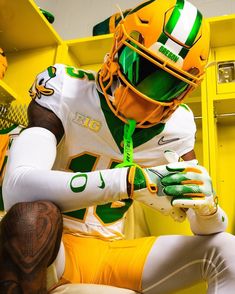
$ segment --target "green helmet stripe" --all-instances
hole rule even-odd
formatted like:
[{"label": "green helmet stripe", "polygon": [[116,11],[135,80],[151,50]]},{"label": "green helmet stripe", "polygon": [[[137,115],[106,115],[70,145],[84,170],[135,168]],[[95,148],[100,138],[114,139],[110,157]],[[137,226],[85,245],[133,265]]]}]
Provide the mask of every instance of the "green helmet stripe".
[{"label": "green helmet stripe", "polygon": [[175,7],[165,27],[166,32],[170,34],[171,34],[175,27],[181,15],[180,9],[181,10],[182,10],[184,6],[184,0],[177,0],[176,6]]},{"label": "green helmet stripe", "polygon": [[[200,29],[202,21],[202,15],[191,3],[186,0],[177,0],[176,4],[167,23],[166,24],[164,29],[165,33],[164,32],[159,36],[158,42],[164,44],[168,50],[172,51],[176,55],[178,55],[184,59],[187,55],[189,50],[185,47],[188,46],[192,46],[196,40],[196,38]],[[178,40],[178,43],[173,41],[174,39]],[[186,44],[184,46],[180,44]]]},{"label": "green helmet stripe", "polygon": [[163,33],[162,33],[159,38],[158,41],[159,42],[163,44],[165,44],[167,42],[168,38],[168,36]]},{"label": "green helmet stripe", "polygon": [[188,53],[189,51],[189,49],[182,47],[181,51],[179,52],[179,56],[180,56],[184,59]]},{"label": "green helmet stripe", "polygon": [[198,12],[197,10],[197,15],[193,26],[191,31],[185,43],[188,46],[192,46],[198,33],[201,26],[202,20],[202,15],[199,10]]}]

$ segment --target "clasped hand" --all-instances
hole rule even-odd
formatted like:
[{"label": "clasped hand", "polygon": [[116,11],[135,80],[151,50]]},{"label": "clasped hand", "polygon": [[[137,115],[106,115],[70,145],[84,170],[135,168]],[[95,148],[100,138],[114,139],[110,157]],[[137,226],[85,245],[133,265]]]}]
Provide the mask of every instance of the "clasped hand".
[{"label": "clasped hand", "polygon": [[172,197],[171,203],[173,207],[187,208],[191,208],[195,209],[198,214],[203,215],[209,215],[215,212],[217,206],[215,198],[212,187],[211,179],[206,169],[202,166],[198,165],[196,160],[191,160],[193,161],[189,161],[170,163],[165,166],[159,167],[156,169],[149,169],[149,172],[157,173],[158,178],[157,182],[158,190],[157,192],[158,196],[163,196],[167,195]]}]

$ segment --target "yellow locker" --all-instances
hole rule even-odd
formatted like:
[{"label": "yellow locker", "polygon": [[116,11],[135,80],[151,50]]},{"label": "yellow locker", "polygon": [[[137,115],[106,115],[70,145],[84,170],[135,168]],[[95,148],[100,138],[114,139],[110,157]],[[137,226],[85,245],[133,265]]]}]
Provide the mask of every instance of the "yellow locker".
[{"label": "yellow locker", "polygon": [[[60,37],[42,14],[33,0],[20,0],[16,1],[1,1],[1,10],[4,11],[4,17],[0,18],[1,44],[7,57],[8,63],[8,68],[3,81],[0,85],[0,91],[4,91],[8,92],[11,98],[1,95],[0,99],[0,103],[7,103],[11,100],[17,99],[20,103],[29,103],[28,92],[30,85],[34,80],[35,75],[46,67],[55,62],[57,53],[57,47],[63,43],[62,39]],[[17,92],[15,96],[12,91]],[[8,86],[12,89],[9,91]]]},{"label": "yellow locker", "polygon": [[212,49],[211,58],[212,66],[208,68],[206,78],[206,93],[204,99],[207,100],[208,127],[209,143],[209,151],[210,171],[212,175],[215,188],[218,195],[220,204],[225,210],[229,217],[229,221],[228,232],[235,233],[235,189],[233,184],[234,178],[232,168],[235,163],[235,157],[234,153],[235,147],[235,64],[235,15],[230,15],[209,19],[211,28],[212,38],[211,43]]}]

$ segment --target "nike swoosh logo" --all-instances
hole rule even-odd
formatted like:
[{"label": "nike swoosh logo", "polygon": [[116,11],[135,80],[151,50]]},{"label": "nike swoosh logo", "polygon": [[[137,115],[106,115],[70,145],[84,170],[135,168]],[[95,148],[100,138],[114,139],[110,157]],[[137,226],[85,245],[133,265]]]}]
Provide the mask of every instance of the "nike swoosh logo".
[{"label": "nike swoosh logo", "polygon": [[101,185],[97,186],[101,189],[104,189],[105,187],[105,183],[103,178],[101,172],[99,172],[101,183]]},{"label": "nike swoosh logo", "polygon": [[176,138],[168,139],[168,140],[163,138],[165,137],[163,136],[159,139],[158,144],[159,145],[163,145],[168,144],[175,141],[177,141],[181,138]]}]

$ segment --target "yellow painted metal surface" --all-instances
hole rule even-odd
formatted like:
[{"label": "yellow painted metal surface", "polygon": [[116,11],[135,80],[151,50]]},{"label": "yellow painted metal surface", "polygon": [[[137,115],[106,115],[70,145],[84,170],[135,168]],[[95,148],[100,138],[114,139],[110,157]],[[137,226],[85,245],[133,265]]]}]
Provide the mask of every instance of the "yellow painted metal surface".
[{"label": "yellow painted metal surface", "polygon": [[0,22],[1,40],[1,45],[6,53],[9,52],[13,52],[17,53],[19,51],[29,49],[36,48],[58,44],[63,41],[50,24],[49,24],[36,5],[34,1],[28,0],[16,0],[18,1],[1,0],[0,5],[1,5],[0,9],[5,12],[1,14]]},{"label": "yellow painted metal surface", "polygon": [[[216,90],[216,94],[215,99],[219,99],[224,97],[224,94],[232,96],[234,96],[235,90],[235,76],[234,78],[234,82],[224,82],[222,83],[218,82],[219,71],[226,76],[226,70],[220,69],[220,70],[218,68],[218,64],[222,64],[226,65],[234,62],[235,64],[235,44],[234,46],[224,47],[222,47],[214,49],[214,53],[215,61],[217,62],[217,66],[215,68],[214,66],[215,73],[215,77],[216,81],[215,82]],[[235,35],[235,31],[234,29],[234,33]],[[235,75],[234,70],[233,73]]]},{"label": "yellow painted metal surface", "polygon": [[[23,103],[29,103],[28,92],[28,88],[33,81],[36,74],[55,62],[56,58],[57,48],[64,42],[42,14],[41,12],[33,0],[19,0],[15,1],[1,0],[0,3],[0,10],[5,12],[0,17],[1,46],[4,50],[8,61],[8,67],[3,82],[7,85],[4,87],[0,85],[2,93],[7,91],[9,95],[5,94],[0,96],[0,100],[8,103],[12,100],[16,99]],[[14,91],[18,95],[13,95]]]},{"label": "yellow painted metal surface", "polygon": [[18,95],[12,90],[13,89],[9,87],[9,85],[4,82],[5,81],[0,80],[0,104],[3,103],[10,103],[16,99],[17,99]]},{"label": "yellow painted metal surface", "polygon": [[235,196],[234,173],[233,168],[235,165],[235,115],[230,117],[221,117],[217,119],[216,124],[217,145],[216,152],[217,156],[216,157],[217,181],[217,191],[219,198],[220,203],[227,213],[229,217],[229,222],[228,231],[234,234],[235,232]]},{"label": "yellow painted metal surface", "polygon": [[107,34],[109,35],[98,36],[68,41],[66,43],[68,46],[69,54],[72,54],[77,61],[77,65],[81,66],[102,63],[104,59],[105,54],[108,53],[111,47],[113,38],[112,34]]},{"label": "yellow painted metal surface", "polygon": [[209,153],[210,171],[220,204],[228,214],[229,220],[228,232],[235,233],[235,189],[233,183],[234,179],[234,175],[232,170],[235,163],[235,156],[234,152],[235,148],[235,81],[219,83],[219,76],[218,63],[230,63],[235,61],[235,15],[230,15],[209,19],[211,25],[212,39],[212,49],[210,61],[215,64],[208,68],[206,78],[206,90],[202,98],[207,104],[207,113],[208,127],[207,131],[209,140]]},{"label": "yellow painted metal surface", "polygon": [[228,46],[233,45],[235,44],[235,33],[234,35],[235,29],[235,14],[231,14],[231,15],[220,16],[216,17],[208,18],[208,21],[210,25],[211,37],[211,46],[212,48]]},{"label": "yellow painted metal surface", "polygon": [[28,91],[34,80],[37,74],[55,62],[56,54],[56,46],[51,46],[49,47],[43,47],[35,49],[25,50],[20,51],[16,54],[12,53],[8,53],[8,58],[10,66],[9,67],[4,78],[4,82],[11,86],[11,88],[19,95],[19,100],[23,103],[28,103],[30,100],[28,93]]}]

